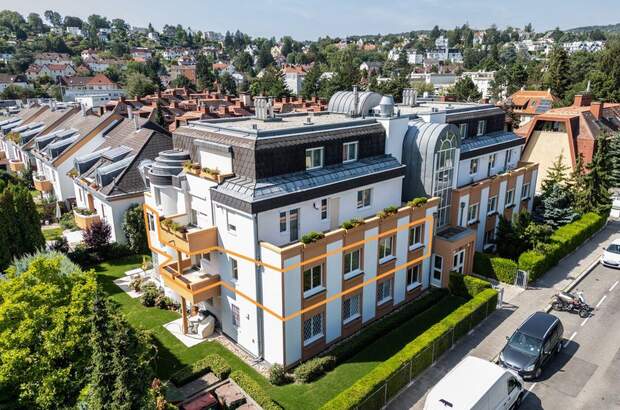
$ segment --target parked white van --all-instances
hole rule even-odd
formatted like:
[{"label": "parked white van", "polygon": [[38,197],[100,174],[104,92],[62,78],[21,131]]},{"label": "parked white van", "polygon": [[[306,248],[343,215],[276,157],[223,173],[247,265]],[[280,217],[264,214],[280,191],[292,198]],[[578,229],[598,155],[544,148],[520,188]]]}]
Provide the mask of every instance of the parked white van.
[{"label": "parked white van", "polygon": [[428,393],[425,403],[424,410],[498,410],[516,409],[521,403],[524,393],[523,381],[518,375],[491,362],[473,356],[469,356],[464,359],[436,384]]}]

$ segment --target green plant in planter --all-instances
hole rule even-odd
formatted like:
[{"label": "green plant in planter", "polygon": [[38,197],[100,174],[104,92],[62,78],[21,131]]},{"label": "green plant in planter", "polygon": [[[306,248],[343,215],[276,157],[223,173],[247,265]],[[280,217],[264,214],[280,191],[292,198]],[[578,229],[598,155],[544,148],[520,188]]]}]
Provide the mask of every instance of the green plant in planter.
[{"label": "green plant in planter", "polygon": [[388,216],[396,214],[398,212],[398,208],[395,206],[388,206],[381,211],[377,213],[377,216],[382,219]]},{"label": "green plant in planter", "polygon": [[340,227],[344,229],[348,230],[363,224],[364,222],[363,220],[355,218],[349,220],[347,220],[342,223]]},{"label": "green plant in planter", "polygon": [[20,133],[18,132],[11,131],[7,136],[7,139],[17,144],[19,144],[21,137]]},{"label": "green plant in planter", "polygon": [[419,207],[427,203],[428,202],[428,198],[424,197],[420,197],[412,199],[408,202],[407,203],[408,206],[413,207]]},{"label": "green plant in planter", "polygon": [[91,209],[83,208],[75,208],[75,212],[83,216],[91,216],[96,214],[96,211]]},{"label": "green plant in planter", "polygon": [[302,236],[301,241],[301,242],[305,244],[309,244],[317,241],[324,238],[326,236],[322,233],[312,231]]}]

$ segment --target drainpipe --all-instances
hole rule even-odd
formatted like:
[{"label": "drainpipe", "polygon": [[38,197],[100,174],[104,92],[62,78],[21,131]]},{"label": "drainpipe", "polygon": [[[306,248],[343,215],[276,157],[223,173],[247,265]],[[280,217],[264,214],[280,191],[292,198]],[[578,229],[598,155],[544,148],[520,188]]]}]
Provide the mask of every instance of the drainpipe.
[{"label": "drainpipe", "polygon": [[[260,359],[264,359],[264,314],[263,309],[257,306],[257,317],[258,333],[257,337],[258,345],[258,355]],[[263,292],[262,273],[262,267],[256,263],[255,268],[256,294],[257,302],[262,305],[263,301],[262,290]],[[260,248],[258,244],[258,231],[257,214],[253,214],[254,234],[254,242],[256,259],[260,261]]]}]

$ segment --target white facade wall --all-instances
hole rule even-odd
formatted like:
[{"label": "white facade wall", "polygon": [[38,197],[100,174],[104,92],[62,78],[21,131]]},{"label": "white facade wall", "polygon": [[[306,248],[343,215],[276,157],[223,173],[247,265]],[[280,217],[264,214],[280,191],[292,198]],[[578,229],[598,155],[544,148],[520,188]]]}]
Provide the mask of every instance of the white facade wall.
[{"label": "white facade wall", "polygon": [[[457,183],[457,187],[462,187],[501,173],[507,170],[516,168],[520,158],[521,152],[521,147],[514,147],[509,149],[495,152],[495,164],[490,170],[488,169],[491,154],[487,154],[472,158],[459,161]],[[473,174],[470,174],[470,169],[472,160],[478,160],[477,172]],[[507,164],[506,162],[506,156],[508,155],[508,151],[512,152],[510,160]]]},{"label": "white facade wall", "polygon": [[[326,286],[327,290],[326,297],[327,299],[342,292],[343,258],[342,252],[335,252],[334,254],[327,257],[325,269],[326,273]],[[342,326],[342,298],[338,297],[326,304],[326,328],[325,341],[329,343],[341,336]],[[328,244],[326,248],[327,253],[341,249],[344,245],[343,241],[339,240]]]},{"label": "white facade wall", "polygon": [[[368,240],[364,245],[363,257],[364,261],[364,282],[371,280],[377,276],[378,256],[378,241],[376,240],[371,241],[367,238],[379,236],[379,228],[376,227],[365,231],[364,239]],[[376,281],[372,281],[363,287],[362,296],[362,323],[365,323],[373,319],[376,313]]]}]

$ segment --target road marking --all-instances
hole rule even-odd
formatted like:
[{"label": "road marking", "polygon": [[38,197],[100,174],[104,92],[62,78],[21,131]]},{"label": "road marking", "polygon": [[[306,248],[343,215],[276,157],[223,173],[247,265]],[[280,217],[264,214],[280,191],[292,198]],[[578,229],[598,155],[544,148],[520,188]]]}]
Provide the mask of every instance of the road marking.
[{"label": "road marking", "polygon": [[587,318],[582,322],[580,326],[583,327],[587,322],[590,318],[589,316],[588,318]]},{"label": "road marking", "polygon": [[571,342],[572,342],[575,337],[577,334],[577,332],[573,332],[573,333],[567,341],[565,341],[564,346],[565,347]]},{"label": "road marking", "polygon": [[526,391],[523,397],[523,400],[525,400],[525,399],[528,395],[535,387],[537,384],[538,383],[533,383],[528,390],[527,388]]},{"label": "road marking", "polygon": [[619,283],[620,281],[616,281],[611,287],[609,290],[609,292],[612,292]]},{"label": "road marking", "polygon": [[598,304],[594,307],[597,308],[602,304],[605,299],[606,299],[607,295],[602,296],[604,297],[598,302]]}]

